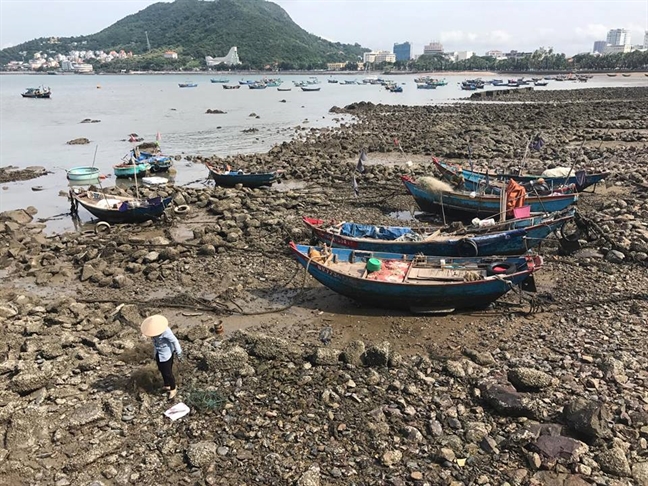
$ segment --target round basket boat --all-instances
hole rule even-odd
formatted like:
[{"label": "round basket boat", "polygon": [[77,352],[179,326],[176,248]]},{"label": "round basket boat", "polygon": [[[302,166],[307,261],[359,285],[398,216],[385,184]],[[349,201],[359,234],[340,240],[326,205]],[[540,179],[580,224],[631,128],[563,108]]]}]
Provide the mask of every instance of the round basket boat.
[{"label": "round basket boat", "polygon": [[66,171],[67,173],[67,179],[71,181],[81,181],[94,180],[99,178],[100,172],[98,168],[92,167],[76,167]]}]

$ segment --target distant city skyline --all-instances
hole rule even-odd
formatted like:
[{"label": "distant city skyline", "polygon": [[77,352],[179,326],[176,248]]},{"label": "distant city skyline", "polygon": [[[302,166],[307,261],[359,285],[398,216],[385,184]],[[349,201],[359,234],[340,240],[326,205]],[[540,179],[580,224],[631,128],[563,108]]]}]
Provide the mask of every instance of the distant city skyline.
[{"label": "distant city skyline", "polygon": [[[335,42],[356,43],[375,51],[392,51],[394,44],[412,43],[412,55],[421,54],[425,45],[433,41],[441,41],[446,51],[475,51],[479,56],[490,50],[511,51],[531,51],[541,46],[550,47],[569,56],[583,52],[591,52],[594,41],[604,40],[611,29],[627,29],[635,44],[641,44],[648,29],[648,0],[589,1],[583,0],[503,1],[387,0],[381,1],[273,0],[285,10],[295,22],[310,33]],[[35,38],[52,36],[65,37],[93,34],[132,14],[158,2],[151,0],[0,0],[0,48],[10,47]]]}]

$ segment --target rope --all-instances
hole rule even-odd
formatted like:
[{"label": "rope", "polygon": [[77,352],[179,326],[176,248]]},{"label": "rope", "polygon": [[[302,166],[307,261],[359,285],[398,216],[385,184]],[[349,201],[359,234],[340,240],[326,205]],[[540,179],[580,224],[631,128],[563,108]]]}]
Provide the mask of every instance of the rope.
[{"label": "rope", "polygon": [[190,407],[198,411],[214,411],[222,409],[226,401],[226,397],[222,393],[217,390],[207,390],[196,388],[192,386],[184,393],[184,402]]}]

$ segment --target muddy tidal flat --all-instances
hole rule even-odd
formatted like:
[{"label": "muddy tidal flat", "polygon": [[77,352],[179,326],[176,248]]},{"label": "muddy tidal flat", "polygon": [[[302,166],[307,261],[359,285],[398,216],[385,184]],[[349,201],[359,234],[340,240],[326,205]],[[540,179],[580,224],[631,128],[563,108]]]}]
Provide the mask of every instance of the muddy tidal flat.
[{"label": "muddy tidal flat", "polygon": [[[189,205],[189,212],[141,225],[112,226],[110,233],[96,233],[86,224],[73,233],[51,234],[33,206],[0,214],[0,484],[107,485],[156,484],[227,485],[241,484],[332,485],[648,485],[648,88],[606,88],[511,94],[500,102],[475,101],[424,107],[357,103],[330,109],[353,120],[335,128],[312,128],[262,154],[217,157],[182,155],[186,164],[212,162],[255,171],[270,166],[283,170],[282,182],[271,189],[166,186],[145,195],[171,195],[176,205]],[[525,170],[534,171],[557,165],[612,173],[605,183],[579,197],[577,210],[594,224],[575,254],[561,254],[555,241],[547,240],[540,249],[546,264],[536,275],[538,295],[534,308],[511,294],[486,310],[429,317],[365,306],[333,293],[305,274],[288,253],[288,241],[308,243],[311,237],[300,220],[304,216],[369,223],[419,225],[417,208],[400,181],[400,175],[433,175],[431,157],[492,169],[518,168],[529,139],[540,132],[546,145],[525,155]],[[170,403],[163,394],[150,343],[139,335],[140,320],[154,312],[166,315],[185,349],[186,359],[175,368],[180,382],[178,397]],[[162,412],[181,400],[191,406],[190,414],[172,423]],[[351,183],[360,149],[367,151],[366,172],[356,176],[360,195],[355,197]],[[332,342],[326,347],[317,338],[326,325],[332,328]]]}]

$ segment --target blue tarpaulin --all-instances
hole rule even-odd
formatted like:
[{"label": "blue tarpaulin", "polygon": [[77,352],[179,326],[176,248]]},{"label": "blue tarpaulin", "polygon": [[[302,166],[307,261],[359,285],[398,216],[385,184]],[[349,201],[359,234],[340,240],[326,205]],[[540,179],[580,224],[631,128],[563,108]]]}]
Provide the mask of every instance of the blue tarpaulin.
[{"label": "blue tarpaulin", "polygon": [[406,234],[412,233],[412,229],[407,227],[397,227],[381,226],[367,225],[352,223],[343,223],[341,227],[340,234],[344,236],[359,238],[372,238],[390,241],[395,240]]}]

